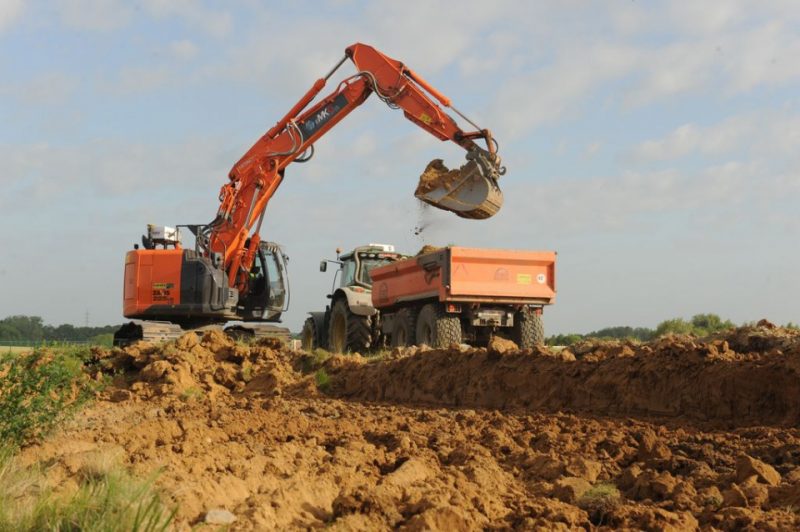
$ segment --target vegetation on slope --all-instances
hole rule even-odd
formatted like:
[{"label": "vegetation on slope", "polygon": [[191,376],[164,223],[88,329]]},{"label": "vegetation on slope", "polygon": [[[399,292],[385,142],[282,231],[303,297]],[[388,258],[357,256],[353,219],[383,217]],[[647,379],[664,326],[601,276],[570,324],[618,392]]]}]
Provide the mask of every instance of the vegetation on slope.
[{"label": "vegetation on slope", "polygon": [[18,448],[46,437],[49,432],[76,412],[100,389],[104,382],[91,378],[92,353],[87,347],[44,347],[25,354],[0,353],[0,530],[19,531],[50,530],[124,530],[149,531],[166,530],[174,516],[161,502],[152,485],[152,479],[141,481],[132,478],[123,467],[100,456],[85,465],[79,473],[76,487],[64,490],[50,484],[46,471],[38,466],[24,466],[15,458]]}]

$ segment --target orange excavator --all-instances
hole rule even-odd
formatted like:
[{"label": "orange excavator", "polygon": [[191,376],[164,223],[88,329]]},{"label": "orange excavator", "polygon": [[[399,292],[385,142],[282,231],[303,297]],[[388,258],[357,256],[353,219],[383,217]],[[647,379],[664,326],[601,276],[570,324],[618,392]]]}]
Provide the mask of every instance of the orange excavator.
[{"label": "orange excavator", "polygon": [[[456,109],[447,98],[401,62],[387,56],[368,45],[358,43],[346,48],[345,55],[324,78],[320,78],[292,108],[236,162],[219,194],[220,205],[214,219],[206,225],[148,226],[148,234],[125,257],[123,315],[132,320],[115,333],[115,345],[124,345],[140,339],[155,340],[175,338],[187,329],[200,329],[230,321],[246,322],[225,330],[247,336],[280,335],[281,329],[273,325],[288,308],[289,294],[285,255],[277,244],[261,240],[259,233],[267,204],[284,178],[286,167],[293,162],[307,162],[314,154],[314,143],[374,93],[392,109],[401,109],[407,119],[441,140],[451,140],[466,150],[467,164],[417,188],[416,196],[422,201],[466,218],[482,219],[494,215],[502,205],[502,195],[496,181],[505,171],[497,154],[497,144],[488,129],[482,129]],[[349,58],[358,72],[340,82],[335,91],[308,108],[333,74]],[[441,107],[450,109],[476,129],[465,133]],[[195,236],[195,249],[183,249],[180,232],[185,228]],[[484,148],[475,143],[481,139],[486,143]]]}]

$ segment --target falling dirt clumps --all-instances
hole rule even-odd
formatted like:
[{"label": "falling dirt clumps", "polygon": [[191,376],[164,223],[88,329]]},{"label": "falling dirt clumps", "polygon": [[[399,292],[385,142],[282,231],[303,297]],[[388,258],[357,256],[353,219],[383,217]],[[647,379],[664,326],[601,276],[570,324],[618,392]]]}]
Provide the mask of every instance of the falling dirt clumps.
[{"label": "falling dirt clumps", "polygon": [[[797,415],[800,332],[762,326],[736,329],[705,339],[680,336],[647,343],[597,342],[562,350],[521,350],[509,342],[495,341],[487,350],[467,346],[438,351],[422,347],[395,350],[372,357],[290,352],[274,342],[242,344],[219,333],[189,334],[170,344],[136,346],[95,353],[114,383],[104,396],[52,437],[21,452],[25,463],[45,463],[51,484],[66,487],[100,456],[114,456],[139,477],[156,474],[156,486],[176,512],[174,529],[187,531],[223,515],[233,531],[276,529],[391,530],[545,529],[550,530],[684,530],[797,529],[800,524],[800,433]],[[325,387],[315,375],[330,378]]]},{"label": "falling dirt clumps", "polygon": [[458,182],[459,178],[462,174],[462,168],[450,170],[443,163],[443,159],[433,159],[427,166],[421,175],[414,195],[423,195],[438,188],[450,188]]}]

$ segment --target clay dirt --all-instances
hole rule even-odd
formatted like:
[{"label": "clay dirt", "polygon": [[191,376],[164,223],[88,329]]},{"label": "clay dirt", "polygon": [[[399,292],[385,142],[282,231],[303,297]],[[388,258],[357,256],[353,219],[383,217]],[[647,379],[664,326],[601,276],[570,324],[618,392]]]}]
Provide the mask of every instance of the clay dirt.
[{"label": "clay dirt", "polygon": [[460,168],[451,170],[444,164],[442,159],[434,159],[428,164],[423,172],[420,176],[417,187],[415,191],[415,196],[420,196],[439,188],[444,188],[448,189],[457,183],[463,172],[465,165]]},{"label": "clay dirt", "polygon": [[220,333],[188,334],[173,343],[94,351],[94,367],[114,380],[99,397],[52,436],[23,450],[20,457],[27,464],[48,464],[47,481],[66,491],[99,456],[112,456],[139,477],[153,476],[165,502],[177,509],[173,529],[184,530],[223,518],[232,530],[298,529],[363,530],[474,530],[478,529],[609,530],[623,528],[649,530],[789,530],[800,526],[800,332],[760,323],[702,339],[687,336],[667,337],[649,343],[587,342],[565,349],[518,350],[511,342],[496,342],[483,349],[456,345],[446,351],[411,348],[368,357],[292,352],[269,340],[250,345],[237,343]]}]

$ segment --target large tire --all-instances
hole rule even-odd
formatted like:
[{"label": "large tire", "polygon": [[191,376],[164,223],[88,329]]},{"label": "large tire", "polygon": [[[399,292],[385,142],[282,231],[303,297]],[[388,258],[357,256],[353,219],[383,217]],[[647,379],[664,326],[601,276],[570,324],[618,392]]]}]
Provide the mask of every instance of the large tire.
[{"label": "large tire", "polygon": [[439,304],[427,304],[421,310],[418,317],[416,327],[416,343],[419,345],[426,344],[433,348],[444,349],[448,348],[454,344],[459,345],[462,341],[462,332],[460,320],[457,316],[452,316],[445,313]]},{"label": "large tire", "polygon": [[515,314],[512,336],[512,340],[522,349],[527,349],[543,345],[545,341],[544,327],[541,314],[537,314],[528,307],[524,307]]},{"label": "large tire", "polygon": [[391,347],[405,347],[414,345],[416,338],[416,328],[417,314],[416,309],[410,308],[404,308],[397,312],[394,318],[394,323],[391,334]]},{"label": "large tire", "polygon": [[316,325],[315,321],[311,316],[305,320],[301,335],[301,345],[303,350],[308,352],[312,351],[318,347]]},{"label": "large tire", "polygon": [[358,352],[364,352],[372,346],[371,317],[353,314],[349,309],[346,299],[339,299],[334,303],[331,313],[329,328],[328,342],[330,351],[335,353]]}]

